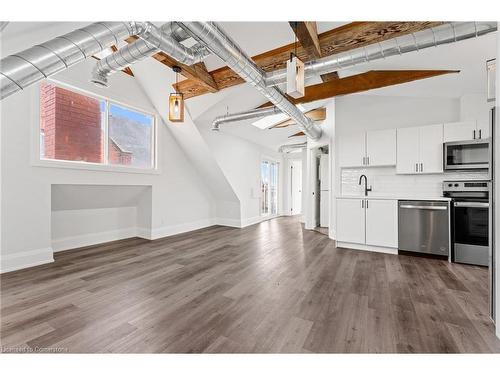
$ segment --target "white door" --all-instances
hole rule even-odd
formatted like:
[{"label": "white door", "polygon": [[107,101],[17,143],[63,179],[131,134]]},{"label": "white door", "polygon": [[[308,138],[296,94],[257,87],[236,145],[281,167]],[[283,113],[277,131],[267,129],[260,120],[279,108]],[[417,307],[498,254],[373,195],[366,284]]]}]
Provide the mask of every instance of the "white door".
[{"label": "white door", "polygon": [[396,172],[402,174],[413,174],[418,173],[418,168],[417,164],[419,160],[419,127],[412,127],[410,128],[401,128],[397,129],[397,157]]},{"label": "white door", "polygon": [[320,227],[329,227],[329,191],[327,190],[321,190],[320,193]]},{"label": "white door", "polygon": [[368,200],[366,206],[366,244],[368,245],[398,248],[398,209],[397,200]]},{"label": "white door", "polygon": [[437,125],[431,125],[420,127],[420,160],[419,171],[422,173],[443,173],[443,127],[442,123]]},{"label": "white door", "polygon": [[365,244],[365,216],[364,199],[337,199],[337,216],[336,220],[337,232],[337,241],[344,242],[348,242],[361,244]]},{"label": "white door", "polygon": [[396,129],[388,129],[386,130],[367,131],[366,136],[366,150],[367,162],[369,166],[385,166],[396,165]]},{"label": "white door", "polygon": [[302,160],[293,160],[291,166],[291,210],[290,214],[293,215],[302,214]]},{"label": "white door", "polygon": [[446,142],[462,141],[474,139],[474,135],[478,136],[478,132],[476,130],[476,121],[466,121],[460,122],[448,123],[444,124],[443,141]]},{"label": "white door", "polygon": [[365,133],[358,133],[345,135],[341,136],[338,144],[339,150],[339,162],[341,167],[353,167],[364,166],[363,162],[366,155],[365,142]]},{"label": "white door", "polygon": [[329,170],[329,154],[322,154],[320,157],[320,190],[329,190],[329,179],[330,175]]}]

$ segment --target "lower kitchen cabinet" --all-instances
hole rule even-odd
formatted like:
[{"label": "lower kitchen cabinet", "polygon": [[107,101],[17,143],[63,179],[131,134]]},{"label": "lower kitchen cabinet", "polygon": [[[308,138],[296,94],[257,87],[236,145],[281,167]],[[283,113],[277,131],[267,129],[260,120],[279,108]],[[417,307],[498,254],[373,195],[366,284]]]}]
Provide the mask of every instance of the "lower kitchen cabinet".
[{"label": "lower kitchen cabinet", "polygon": [[337,198],[337,241],[339,246],[350,247],[364,250],[381,251],[386,251],[383,249],[392,249],[391,253],[397,253],[398,241],[398,207],[397,200],[387,199]]},{"label": "lower kitchen cabinet", "polygon": [[369,245],[398,248],[398,205],[396,200],[368,200],[366,202],[366,244]]},{"label": "lower kitchen cabinet", "polygon": [[337,241],[359,243],[365,243],[365,215],[364,200],[360,199],[337,199]]}]

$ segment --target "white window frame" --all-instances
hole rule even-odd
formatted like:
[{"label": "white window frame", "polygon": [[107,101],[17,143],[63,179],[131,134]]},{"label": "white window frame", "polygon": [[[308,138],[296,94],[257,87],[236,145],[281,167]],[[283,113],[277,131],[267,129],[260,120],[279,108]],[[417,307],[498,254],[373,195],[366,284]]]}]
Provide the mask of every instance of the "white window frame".
[{"label": "white window frame", "polygon": [[[150,111],[140,108],[103,96],[79,88],[53,79],[46,79],[45,82],[70,91],[106,102],[104,132],[106,139],[104,143],[104,163],[99,163],[67,160],[49,159],[41,158],[40,151],[40,128],[41,124],[40,111],[40,90],[33,90],[31,114],[33,116],[31,165],[38,167],[64,168],[129,173],[152,174],[160,174],[160,170],[158,164],[158,120],[156,115]],[[109,107],[113,104],[131,110],[139,112],[152,117],[153,121],[151,136],[151,156],[152,164],[150,168],[144,168],[115,164],[109,164],[108,159],[108,150],[109,146],[107,141],[109,126]]]}]

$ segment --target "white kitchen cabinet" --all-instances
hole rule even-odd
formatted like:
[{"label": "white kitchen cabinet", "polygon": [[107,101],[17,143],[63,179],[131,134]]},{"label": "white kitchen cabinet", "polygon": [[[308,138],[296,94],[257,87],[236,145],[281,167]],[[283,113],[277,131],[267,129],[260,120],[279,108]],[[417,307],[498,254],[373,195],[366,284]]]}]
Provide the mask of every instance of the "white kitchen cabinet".
[{"label": "white kitchen cabinet", "polygon": [[397,248],[398,246],[398,207],[397,200],[373,200],[368,199],[366,203],[366,244],[368,245]]},{"label": "white kitchen cabinet", "polygon": [[402,174],[438,173],[443,172],[443,124],[406,128],[397,129],[397,160],[396,169],[397,173]]},{"label": "white kitchen cabinet", "polygon": [[397,128],[397,158],[396,171],[400,174],[407,174],[418,173],[418,163],[420,147],[419,142],[419,127],[412,127],[410,128]]},{"label": "white kitchen cabinet", "polygon": [[364,244],[365,242],[365,216],[364,199],[337,199],[337,241]]},{"label": "white kitchen cabinet", "polygon": [[365,144],[365,133],[356,133],[345,135],[340,137],[338,146],[339,148],[339,162],[341,167],[356,167],[364,165],[366,151]]},{"label": "white kitchen cabinet", "polygon": [[378,130],[358,133],[341,136],[339,140],[339,162],[341,167],[383,166],[396,165],[396,129],[388,129],[386,130]]},{"label": "white kitchen cabinet", "polygon": [[366,134],[366,162],[368,166],[390,166],[396,164],[396,129],[387,129],[383,130],[368,131]]},{"label": "white kitchen cabinet", "polygon": [[420,162],[419,169],[420,173],[443,173],[443,125],[439,124],[440,125],[434,125],[424,126],[419,128],[419,144]]},{"label": "white kitchen cabinet", "polygon": [[476,130],[476,121],[465,121],[463,122],[448,123],[444,124],[444,129],[443,134],[444,142],[450,142],[459,141],[470,140],[474,139],[474,133]]},{"label": "white kitchen cabinet", "polygon": [[460,122],[448,123],[444,124],[444,142],[462,141],[484,139],[489,138],[490,134],[489,127],[489,123],[481,124],[474,120],[464,121]]}]

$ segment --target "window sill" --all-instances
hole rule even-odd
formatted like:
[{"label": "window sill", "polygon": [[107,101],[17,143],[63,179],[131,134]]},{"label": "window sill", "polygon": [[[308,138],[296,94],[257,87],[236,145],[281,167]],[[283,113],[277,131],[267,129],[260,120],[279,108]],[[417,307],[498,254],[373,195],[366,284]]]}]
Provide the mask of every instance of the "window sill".
[{"label": "window sill", "polygon": [[143,174],[158,175],[162,172],[158,168],[152,169],[144,169],[131,167],[112,165],[107,165],[92,163],[85,163],[69,161],[55,160],[38,160],[32,161],[31,165],[34,167],[39,167],[58,168],[65,169],[84,170],[106,172],[130,173],[139,174]]}]

